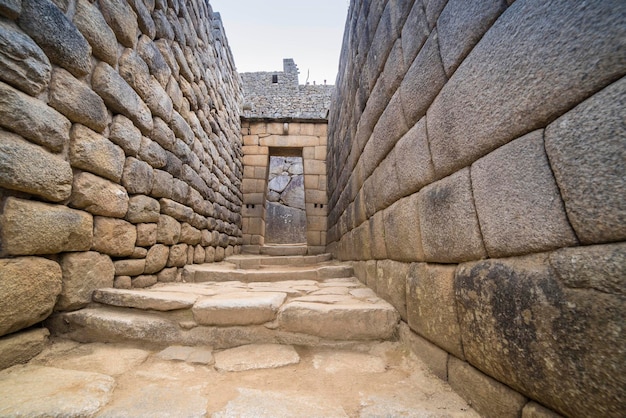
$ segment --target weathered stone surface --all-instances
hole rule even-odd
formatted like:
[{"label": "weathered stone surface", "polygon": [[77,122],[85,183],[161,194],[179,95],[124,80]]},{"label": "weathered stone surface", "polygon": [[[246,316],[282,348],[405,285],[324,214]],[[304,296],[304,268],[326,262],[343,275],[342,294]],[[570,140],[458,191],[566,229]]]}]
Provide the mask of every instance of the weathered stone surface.
[{"label": "weathered stone surface", "polygon": [[119,257],[129,256],[133,254],[136,240],[136,230],[135,226],[123,220],[97,216],[94,219],[94,233],[92,249],[112,256]]},{"label": "weathered stone surface", "polygon": [[33,329],[18,333],[14,333],[10,335],[0,338],[0,371],[14,365],[27,362],[40,353],[48,343],[49,332],[47,328],[41,328],[37,329]]},{"label": "weathered stone surface", "polygon": [[450,176],[424,187],[418,194],[418,207],[425,261],[444,263],[451,263],[478,259],[483,258],[486,254],[483,244],[473,200],[470,182],[470,170],[466,168]]},{"label": "weathered stone surface", "polygon": [[23,139],[19,136],[12,133],[0,130],[0,186],[40,196],[51,201],[60,201],[69,197],[71,191],[72,173],[70,165],[63,159],[46,151],[46,150]]},{"label": "weathered stone surface", "polygon": [[156,273],[162,270],[166,266],[169,254],[169,247],[161,244],[156,244],[151,247],[148,251],[146,258],[146,263],[144,273],[149,274]]},{"label": "weathered stone surface", "polygon": [[74,210],[63,206],[48,204],[9,197],[6,202],[0,221],[3,227],[0,233],[3,253],[11,255],[53,254],[70,251],[88,251],[92,243],[93,231],[93,219],[91,215],[83,211]]},{"label": "weathered stone surface", "polygon": [[64,254],[60,259],[60,263],[63,275],[62,289],[54,309],[60,311],[76,310],[86,306],[91,302],[92,293],[96,289],[104,287],[112,287],[115,273],[115,268],[109,256],[90,251]]},{"label": "weathered stone surface", "polygon": [[69,140],[69,131],[72,123],[58,112],[45,104],[41,101],[30,97],[4,83],[0,82],[0,112],[2,116],[0,120],[0,125],[24,137],[53,151],[61,151],[63,147]]},{"label": "weathered stone surface", "polygon": [[205,325],[245,325],[262,324],[273,320],[276,316],[278,310],[286,297],[286,293],[270,292],[256,292],[252,293],[234,292],[201,299],[195,304],[192,311],[196,322]]},{"label": "weathered stone surface", "polygon": [[156,33],[155,24],[146,5],[143,0],[130,0],[129,3],[137,15],[137,22],[140,30],[151,38],[154,38]]},{"label": "weathered stone surface", "polygon": [[170,252],[168,258],[167,267],[184,267],[187,262],[187,254],[188,248],[187,244],[175,244],[170,247]]},{"label": "weathered stone surface", "polygon": [[[427,125],[434,166],[438,176],[444,176],[470,164],[482,156],[513,139],[541,127],[623,74],[624,50],[621,46],[623,33],[618,29],[622,26],[626,5],[619,2],[597,2],[592,5],[580,3],[574,4],[557,0],[548,2],[536,1],[516,2],[503,13],[459,67],[429,109]],[[558,37],[550,36],[556,26],[560,28]]]},{"label": "weathered stone surface", "polygon": [[284,244],[293,244],[306,242],[306,212],[301,209],[289,207],[278,203],[268,202],[266,205],[266,226],[265,235],[267,243]]},{"label": "weathered stone surface", "polygon": [[173,176],[169,173],[165,171],[154,169],[154,178],[153,187],[151,193],[152,197],[160,197],[171,198],[173,195]]},{"label": "weathered stone surface", "polygon": [[149,287],[157,283],[158,279],[156,275],[145,275],[145,274],[136,277],[132,279],[131,283],[131,287],[134,288],[144,288]]},{"label": "weathered stone surface", "polygon": [[74,16],[73,21],[76,26],[87,40],[91,46],[93,55],[103,61],[115,67],[117,61],[117,41],[114,33],[107,24],[99,9],[87,0],[77,0],[76,5],[76,12]]},{"label": "weathered stone surface", "polygon": [[626,239],[626,200],[623,195],[626,185],[626,159],[623,154],[626,147],[626,128],[624,124],[624,110],[626,102],[626,79],[622,78],[585,101],[549,125],[545,132],[546,149],[563,198],[569,219],[580,240],[584,244],[618,241]]},{"label": "weathered stone surface", "polygon": [[527,403],[524,407],[522,411],[521,418],[559,418],[562,416],[549,409],[544,407],[537,403],[532,401]]},{"label": "weathered stone surface", "polygon": [[453,357],[450,357],[448,365],[448,381],[451,387],[462,397],[482,416],[490,418],[511,417],[515,417],[520,416],[522,409],[527,401],[525,397],[479,371],[467,363]]},{"label": "weathered stone surface", "polygon": [[165,166],[167,162],[167,156],[164,149],[157,143],[146,137],[142,137],[141,144],[138,154],[140,159],[146,162],[155,168],[161,168]]},{"label": "weathered stone surface", "polygon": [[313,356],[313,367],[324,371],[331,374],[355,370],[359,370],[360,373],[382,373],[386,371],[387,367],[387,363],[380,357],[375,355],[353,351],[341,351],[337,352],[321,352]]},{"label": "weathered stone surface", "polygon": [[87,172],[79,172],[74,177],[72,191],[69,204],[73,207],[86,210],[92,214],[113,217],[124,217],[129,207],[129,198],[127,192],[122,186]]},{"label": "weathered stone surface", "polygon": [[[455,287],[464,353],[469,362],[500,381],[553,409],[570,416],[619,416],[624,409],[626,365],[623,361],[626,350],[622,342],[624,338],[624,324],[623,296],[599,292],[592,289],[570,288],[558,276],[569,277],[577,268],[577,258],[562,257],[554,265],[558,270],[553,270],[543,254],[521,258],[495,259],[460,265],[455,278]],[[601,269],[602,259],[586,271]],[[608,269],[605,275],[620,274],[619,269]],[[618,281],[623,279],[612,278],[607,280]]]},{"label": "weathered stone surface", "polygon": [[170,245],[176,244],[179,240],[180,235],[181,227],[180,223],[175,219],[170,216],[166,215],[160,215],[157,224],[157,242],[165,244]]},{"label": "weathered stone surface", "polygon": [[136,44],[138,36],[138,30],[137,17],[127,1],[123,0],[103,0],[99,2],[103,17],[114,32],[120,43],[126,47],[133,48]]},{"label": "weathered stone surface", "polygon": [[101,97],[96,94],[89,86],[79,81],[69,73],[62,69],[55,69],[52,75],[49,97],[49,104],[72,121],[82,124],[98,132],[102,132],[107,124],[108,115],[106,107]]},{"label": "weathered stone surface", "polygon": [[141,223],[136,226],[137,228],[137,239],[136,244],[137,246],[146,247],[156,244],[157,234],[157,223]]},{"label": "weathered stone surface", "polygon": [[575,245],[577,240],[567,218],[562,200],[545,152],[542,130],[538,130],[517,139],[503,146],[477,161],[471,167],[471,181],[476,209],[484,242],[488,254],[491,258],[540,252],[562,247]]},{"label": "weathered stone surface", "polygon": [[251,345],[246,345],[230,349],[215,353],[215,366],[218,371],[230,371],[230,372],[251,370],[275,368],[282,367],[300,362],[300,358],[298,354],[292,346],[276,344],[255,344]]},{"label": "weathered stone surface", "polygon": [[407,321],[407,305],[406,296],[407,282],[410,265],[409,263],[404,263],[391,260],[379,260],[376,265],[376,284],[377,294],[395,307],[404,321]]},{"label": "weathered stone surface", "polygon": [[494,22],[507,7],[507,2],[503,0],[475,0],[470,3],[459,0],[447,1],[446,6],[441,13],[437,22],[437,26],[442,63],[449,78],[459,65]]},{"label": "weathered stone surface", "polygon": [[215,363],[211,349],[199,347],[179,346],[170,346],[157,354],[158,357],[167,360],[177,360],[200,364],[211,365]]},{"label": "weathered stone surface", "polygon": [[197,299],[197,296],[189,293],[170,292],[164,292],[156,290],[146,291],[139,291],[116,289],[101,289],[94,292],[94,301],[110,305],[128,307],[146,310],[169,311],[174,310],[191,308]]},{"label": "weathered stone surface", "polygon": [[17,19],[21,12],[21,8],[22,0],[3,0],[0,4],[0,14],[2,14],[10,19]]},{"label": "weathered stone surface", "polygon": [[139,40],[137,50],[140,56],[148,66],[152,75],[158,80],[162,87],[167,87],[170,77],[172,72],[159,49],[151,39],[144,35],[142,35]]},{"label": "weathered stone surface", "polygon": [[195,245],[200,243],[202,235],[200,230],[197,229],[186,223],[181,224],[181,230],[180,241],[191,245]]},{"label": "weathered stone surface", "polygon": [[180,281],[180,277],[178,273],[178,269],[175,267],[171,267],[173,268],[165,268],[162,270],[157,274],[157,278],[158,282],[171,282]]},{"label": "weathered stone surface", "polygon": [[104,62],[100,62],[95,68],[92,75],[92,89],[101,96],[108,107],[128,117],[141,129],[144,134],[149,134],[152,129],[152,116],[149,109],[137,94],[117,72],[110,66]]},{"label": "weathered stone surface", "polygon": [[409,327],[418,333],[459,358],[464,359],[454,291],[454,280],[456,266],[437,265],[424,263],[416,263],[411,265],[407,279],[407,314]]},{"label": "weathered stone surface", "polygon": [[119,182],[121,178],[125,159],[123,150],[119,147],[101,135],[82,125],[76,124],[72,128],[70,136],[71,137],[70,148],[70,161],[73,167],[79,168],[85,170],[109,179],[115,182]]},{"label": "weathered stone surface", "polygon": [[8,334],[37,323],[49,316],[52,312],[57,296],[61,291],[61,269],[58,263],[43,258],[33,257],[20,257],[11,259],[0,259],[0,292],[3,296],[0,300],[0,335]]},{"label": "weathered stone surface", "polygon": [[33,40],[16,27],[4,20],[0,22],[0,79],[13,86],[33,96],[36,95],[46,88],[50,80],[51,70],[50,62],[46,56]]},{"label": "weathered stone surface", "polygon": [[67,18],[60,9],[48,0],[22,0],[22,11],[18,20],[18,24],[30,37],[34,39],[47,55],[50,61],[66,69],[76,76],[83,76],[91,71],[91,48],[86,40],[78,30]]},{"label": "weathered stone surface", "polygon": [[158,201],[147,196],[141,195],[137,195],[130,198],[128,208],[128,212],[126,215],[126,220],[132,223],[150,223],[157,222],[159,218],[160,205]]},{"label": "weathered stone surface", "polygon": [[401,343],[406,346],[421,360],[427,365],[431,372],[444,381],[448,381],[448,366],[447,366],[449,354],[444,350],[435,345],[413,332],[406,323],[402,322],[399,325],[399,338]]},{"label": "weathered stone surface", "polygon": [[[46,416],[52,411],[61,416],[91,416],[110,401],[115,385],[115,381],[113,377],[104,374],[31,365],[24,366],[15,366],[0,373],[0,390],[6,397],[0,410],[1,414],[9,416]],[[39,382],[34,388],[32,382]]]},{"label": "weathered stone surface", "polygon": [[[131,259],[129,260],[118,260],[114,262],[115,274],[117,276],[136,276],[144,273],[146,263],[146,259]],[[110,285],[106,287],[111,287]]]},{"label": "weathered stone surface", "polygon": [[116,115],[113,119],[112,123],[110,127],[109,139],[113,142],[121,147],[125,152],[127,156],[136,156],[138,151],[139,151],[142,137],[140,130],[134,126],[131,120],[121,115]]},{"label": "weathered stone surface", "polygon": [[116,276],[114,280],[114,288],[119,289],[131,289],[132,287],[132,280],[130,276]]},{"label": "weathered stone surface", "polygon": [[128,157],[125,161],[121,181],[122,184],[130,194],[149,194],[152,188],[153,178],[153,169],[149,164],[132,157]]},{"label": "weathered stone surface", "polygon": [[384,236],[388,257],[395,260],[402,261],[424,261],[424,251],[422,245],[419,219],[418,208],[418,193],[402,199],[401,199],[385,210],[383,219],[385,232]]},{"label": "weathered stone surface", "polygon": [[119,72],[122,77],[139,95],[145,102],[154,115],[157,116],[168,122],[171,118],[172,108],[172,102],[162,86],[150,75],[148,66],[134,50],[128,49],[120,56],[119,63]]}]

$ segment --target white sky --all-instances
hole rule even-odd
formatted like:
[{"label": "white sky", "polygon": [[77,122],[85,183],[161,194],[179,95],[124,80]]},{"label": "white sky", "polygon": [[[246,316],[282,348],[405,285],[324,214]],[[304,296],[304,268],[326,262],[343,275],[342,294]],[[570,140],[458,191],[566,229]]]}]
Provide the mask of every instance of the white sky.
[{"label": "white sky", "polygon": [[309,82],[320,84],[326,79],[328,84],[335,84],[344,28],[349,2],[348,0],[209,0],[214,12],[220,13],[238,72],[275,71],[283,71],[283,58],[293,58],[300,71],[299,80],[301,85],[305,83],[309,70]]}]

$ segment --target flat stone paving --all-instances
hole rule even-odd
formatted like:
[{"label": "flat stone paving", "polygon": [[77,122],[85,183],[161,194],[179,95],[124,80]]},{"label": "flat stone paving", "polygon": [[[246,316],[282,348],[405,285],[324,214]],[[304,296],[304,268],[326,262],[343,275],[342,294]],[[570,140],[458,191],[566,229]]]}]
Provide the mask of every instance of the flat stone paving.
[{"label": "flat stone paving", "polygon": [[137,346],[98,343],[82,344],[67,340],[53,339],[52,344],[28,364],[15,366],[0,372],[0,416],[127,417],[393,417],[479,417],[445,382],[430,374],[422,363],[397,342],[375,342],[356,344],[348,349],[336,349],[265,344],[245,346],[213,352],[209,347],[191,347],[175,346],[160,350]]}]

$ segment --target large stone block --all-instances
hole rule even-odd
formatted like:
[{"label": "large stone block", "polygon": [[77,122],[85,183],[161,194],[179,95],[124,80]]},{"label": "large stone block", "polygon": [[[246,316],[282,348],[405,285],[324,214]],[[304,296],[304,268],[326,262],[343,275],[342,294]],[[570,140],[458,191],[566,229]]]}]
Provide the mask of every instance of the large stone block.
[{"label": "large stone block", "polygon": [[79,168],[93,173],[109,179],[116,182],[120,181],[124,167],[125,157],[124,152],[121,147],[116,145],[101,135],[82,125],[76,124],[72,127],[70,135],[71,139],[70,146],[70,161],[73,167]]},{"label": "large stone block", "polygon": [[9,259],[0,259],[0,292],[3,296],[0,300],[0,335],[8,334],[37,323],[48,317],[52,312],[57,296],[61,291],[61,269],[58,263],[47,259],[36,257],[20,257]]},{"label": "large stone block", "polygon": [[[565,0],[533,0],[529,1],[517,1],[502,14],[458,68],[429,109],[427,123],[433,161],[438,177],[444,176],[470,164],[482,156],[515,138],[545,125],[623,74],[626,50],[623,46],[623,28],[626,11],[626,3],[617,0],[574,4]],[[555,27],[559,27],[559,36],[553,36]]]},{"label": "large stone block", "polygon": [[112,66],[115,66],[117,62],[117,41],[114,32],[107,24],[98,8],[87,0],[76,0],[76,12],[74,16],[73,21],[76,26],[87,40],[91,46],[93,55],[101,60],[106,62]]},{"label": "large stone block", "polygon": [[587,259],[591,266],[579,266],[580,257],[556,252],[551,266],[545,255],[518,258],[496,259],[459,265],[455,280],[455,286],[464,352],[468,361],[489,375],[539,402],[568,416],[620,416],[626,407],[626,354],[624,324],[624,294],[602,293],[579,281],[574,288],[569,287],[572,276],[588,276],[591,271],[604,271],[600,280],[606,282],[623,282],[622,266],[617,268],[609,261],[610,255],[592,260]]},{"label": "large stone block", "polygon": [[467,0],[449,0],[437,20],[437,27],[442,61],[447,75],[451,76],[462,61],[500,15],[507,7],[507,0],[471,0],[468,4]]},{"label": "large stone block", "polygon": [[103,0],[99,2],[101,10],[105,20],[114,32],[117,38],[121,44],[127,47],[132,48],[136,45],[138,37],[138,30],[137,17],[127,1],[123,0]]},{"label": "large stone block", "polygon": [[91,251],[64,254],[60,259],[60,263],[63,275],[62,280],[62,289],[54,309],[57,311],[67,311],[79,309],[84,307],[91,303],[93,291],[100,288],[108,288],[112,287],[115,273],[115,269],[113,263],[108,255],[101,254]]},{"label": "large stone block", "polygon": [[22,0],[22,11],[18,20],[20,26],[43,50],[52,62],[66,69],[78,77],[88,74],[91,69],[91,46],[78,30],[68,19],[58,7],[48,0]]},{"label": "large stone block", "polygon": [[48,338],[50,333],[47,328],[41,328],[37,329],[31,329],[23,332],[10,334],[0,339],[0,371],[14,365],[27,362],[40,353],[45,348],[48,343]]},{"label": "large stone block", "polygon": [[125,219],[132,223],[148,223],[157,222],[159,218],[160,205],[158,201],[147,196],[141,195],[137,195],[130,198],[128,212]]},{"label": "large stone block", "polygon": [[113,119],[112,123],[110,127],[109,139],[122,148],[127,156],[136,156],[140,148],[142,136],[140,130],[134,126],[131,120],[122,115],[116,115]]},{"label": "large stone block", "polygon": [[22,0],[3,0],[0,4],[0,13],[8,18],[13,20],[18,18],[21,12],[21,8]]},{"label": "large stone block", "polygon": [[486,254],[483,244],[473,200],[470,182],[470,170],[466,168],[452,175],[423,188],[418,194],[418,207],[421,233],[425,257],[425,261],[443,263],[452,263],[483,258]]},{"label": "large stone block", "polygon": [[384,227],[385,229],[384,238],[387,254],[389,258],[400,261],[424,261],[424,251],[422,245],[419,217],[418,204],[418,195],[415,194],[399,200],[384,211]]},{"label": "large stone block", "polygon": [[406,322],[407,318],[406,294],[407,282],[410,264],[389,260],[381,260],[377,262],[377,294],[394,306],[399,313],[402,319]]},{"label": "large stone block", "polygon": [[519,417],[523,408],[527,401],[524,396],[512,390],[505,385],[480,372],[469,364],[451,356],[448,362],[448,380],[451,387],[463,398],[482,416],[488,418],[510,418]]},{"label": "large stone block", "polygon": [[123,220],[98,216],[94,218],[94,233],[92,249],[116,257],[126,257],[132,255],[134,251],[137,235],[135,226]]},{"label": "large stone block", "polygon": [[477,213],[486,250],[490,257],[501,257],[539,252],[574,245],[578,242],[568,221],[560,194],[545,152],[542,130],[538,130],[517,139],[501,147],[471,165],[471,181]]},{"label": "large stone block", "polygon": [[152,189],[153,183],[153,168],[147,163],[132,157],[128,157],[125,161],[121,181],[122,184],[130,194],[149,194]]},{"label": "large stone block", "polygon": [[50,80],[51,70],[50,62],[46,56],[33,40],[15,26],[4,20],[0,22],[0,79],[13,86],[33,96],[36,95],[46,88]]},{"label": "large stone block", "polygon": [[71,122],[61,114],[41,101],[31,97],[15,89],[4,83],[0,82],[0,114],[2,114],[0,125],[24,137],[53,151],[59,152],[68,141]]},{"label": "large stone block", "polygon": [[148,247],[156,244],[157,234],[157,223],[142,223],[137,225],[137,238],[136,245],[142,247]]},{"label": "large stone block", "polygon": [[86,172],[79,172],[74,177],[70,205],[73,207],[86,210],[92,214],[119,218],[124,217],[129,207],[129,198],[125,189],[121,186],[110,181]]},{"label": "large stone block", "polygon": [[107,125],[108,115],[106,107],[102,98],[95,93],[89,86],[79,81],[66,71],[62,69],[55,69],[52,75],[49,96],[49,104],[54,108],[63,114],[69,119],[74,122],[82,124],[98,132],[102,132]]},{"label": "large stone block", "polygon": [[110,66],[104,62],[100,62],[95,68],[92,75],[92,87],[103,99],[107,106],[111,108],[113,111],[118,112],[128,117],[147,135],[151,132],[153,126],[152,121],[152,116],[150,110],[137,94],[117,72]]},{"label": "large stone block", "polygon": [[177,243],[180,237],[181,227],[180,223],[175,219],[170,216],[166,215],[160,215],[157,225],[157,242],[169,245],[173,245]]},{"label": "large stone block", "polygon": [[50,153],[41,147],[33,144],[12,133],[0,130],[0,186],[40,196],[51,201],[61,201],[69,197],[71,191],[72,171],[69,163],[58,156]]},{"label": "large stone block", "polygon": [[145,61],[149,68],[151,73],[159,82],[165,88],[169,83],[172,72],[160,50],[156,45],[149,37],[142,35],[139,40],[137,50],[141,58]]},{"label": "large stone block", "polygon": [[93,231],[93,217],[86,212],[70,209],[64,206],[49,204],[9,197],[6,201],[3,212],[0,217],[2,250],[5,254],[14,255],[52,254],[70,251],[88,251],[92,243]]},{"label": "large stone block", "polygon": [[401,322],[399,326],[399,339],[402,344],[406,346],[422,361],[427,365],[431,372],[441,379],[447,381],[448,377],[447,366],[449,355],[447,352],[413,332],[406,323]]},{"label": "large stone block", "polygon": [[464,359],[454,291],[455,265],[439,265],[423,263],[416,263],[411,265],[407,280],[407,314],[409,327],[440,347],[453,354],[460,359]]},{"label": "large stone block", "polygon": [[549,125],[545,132],[546,149],[558,184],[564,200],[569,219],[581,242],[586,244],[626,240],[626,200],[623,195],[626,188],[626,127],[624,123],[626,99],[626,78],[622,78],[582,103]]},{"label": "large stone block", "polygon": [[279,203],[267,202],[266,207],[266,227],[265,236],[268,243],[289,244],[306,242],[306,224],[307,220],[305,211],[301,209],[289,207]]},{"label": "large stone block", "polygon": [[169,254],[169,247],[161,244],[156,244],[149,249],[146,258],[146,262],[145,267],[144,274],[149,274],[156,273],[162,270],[166,265],[168,260]]},{"label": "large stone block", "polygon": [[167,263],[167,267],[184,267],[187,262],[187,256],[188,244],[175,244],[170,247],[170,250]]}]

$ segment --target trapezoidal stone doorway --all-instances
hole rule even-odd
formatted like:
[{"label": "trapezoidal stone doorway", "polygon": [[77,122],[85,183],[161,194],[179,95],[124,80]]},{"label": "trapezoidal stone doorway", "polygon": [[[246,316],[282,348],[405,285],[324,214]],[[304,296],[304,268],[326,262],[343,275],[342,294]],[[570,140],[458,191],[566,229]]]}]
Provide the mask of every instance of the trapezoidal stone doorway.
[{"label": "trapezoidal stone doorway", "polygon": [[302,153],[301,149],[272,149],[270,150],[265,209],[266,207],[265,217],[266,228],[265,233],[265,244],[306,244],[306,230],[307,226],[304,181],[304,171]]}]

